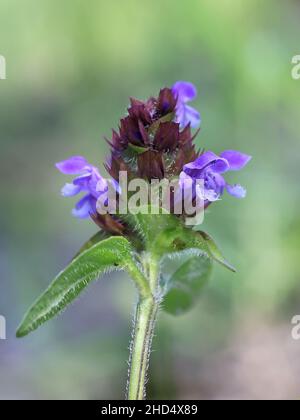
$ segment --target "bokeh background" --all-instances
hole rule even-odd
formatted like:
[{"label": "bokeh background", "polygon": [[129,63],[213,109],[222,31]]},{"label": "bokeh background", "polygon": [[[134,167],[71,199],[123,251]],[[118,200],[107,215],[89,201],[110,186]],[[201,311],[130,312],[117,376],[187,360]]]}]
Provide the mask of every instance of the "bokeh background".
[{"label": "bokeh background", "polygon": [[69,216],[73,200],[60,198],[59,191],[66,179],[54,169],[54,163],[74,154],[85,155],[92,163],[101,165],[109,149],[103,139],[126,111],[129,96],[145,98],[180,79],[192,81],[198,88],[199,94],[195,106],[201,111],[203,122],[197,145],[219,152],[228,148],[236,148],[254,156],[253,160],[243,172],[230,175],[231,179],[248,187],[246,200],[236,200],[229,196],[212,206],[206,215],[204,229],[213,235],[228,258],[239,269],[236,275],[216,266],[213,277],[197,307],[185,315],[177,318],[161,313],[151,359],[149,398],[189,399],[246,398],[297,399],[300,395],[300,342],[291,338],[291,318],[300,312],[300,279],[299,262],[300,228],[299,144],[300,124],[299,112],[300,82],[291,78],[291,57],[300,53],[299,36],[300,1],[252,0],[154,0],[150,2],[135,0],[63,0],[0,0],[0,53],[7,59],[7,80],[0,80],[0,183],[1,187],[0,250],[0,313],[7,318],[7,340],[0,340],[0,399],[100,399],[123,398],[126,379],[129,339],[135,293],[128,277],[120,273],[107,276],[96,282],[62,315],[22,340],[14,338],[15,330],[26,309],[92,234],[96,232],[96,227],[88,221],[79,221]]}]

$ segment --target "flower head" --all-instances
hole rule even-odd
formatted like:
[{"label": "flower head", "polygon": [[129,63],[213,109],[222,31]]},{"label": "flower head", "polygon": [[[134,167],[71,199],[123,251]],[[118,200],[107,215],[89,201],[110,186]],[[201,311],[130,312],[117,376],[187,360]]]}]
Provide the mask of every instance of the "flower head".
[{"label": "flower head", "polygon": [[197,157],[193,143],[193,138],[190,127],[195,125],[195,119],[188,120],[188,112],[185,116],[186,124],[178,120],[178,109],[182,108],[180,104],[188,98],[169,88],[161,89],[157,98],[152,97],[145,101],[131,98],[127,116],[121,119],[118,131],[113,130],[112,137],[109,141],[112,151],[111,158],[106,167],[111,176],[117,180],[119,170],[125,170],[133,175],[147,179],[161,179],[170,175],[179,175],[182,165]]},{"label": "flower head", "polygon": [[[225,180],[223,174],[230,170],[235,171],[242,169],[252,157],[233,150],[226,150],[218,156],[210,150],[203,153],[197,152],[195,148],[194,139],[199,130],[193,136],[191,128],[200,125],[200,115],[198,111],[186,104],[196,98],[197,94],[195,86],[191,83],[183,81],[178,81],[170,88],[162,88],[157,97],[151,97],[145,101],[131,98],[127,114],[120,122],[118,130],[113,130],[111,139],[107,140],[111,148],[111,155],[106,161],[105,168],[112,178],[113,188],[117,193],[113,203],[117,206],[123,193],[119,187],[121,172],[126,172],[128,181],[137,178],[142,178],[150,183],[154,180],[168,179],[177,182],[179,176],[179,192],[170,193],[171,210],[174,214],[178,214],[174,210],[176,204],[183,200],[182,192],[195,201],[199,197],[206,208],[211,203],[221,198],[225,190],[230,194],[239,198],[245,197],[246,191],[240,184],[230,185]],[[125,221],[115,214],[109,206],[108,194],[110,182],[102,177],[98,169],[81,156],[75,156],[56,164],[57,169],[64,174],[76,176],[71,183],[67,183],[62,189],[62,196],[73,196],[83,193],[72,212],[74,216],[81,218],[91,217],[100,228],[114,234],[123,234],[128,228]],[[184,219],[187,215],[184,210],[182,215]],[[104,210],[104,215],[99,209]]]},{"label": "flower head", "polygon": [[196,88],[192,83],[184,81],[178,81],[173,85],[172,89],[173,95],[177,98],[176,111],[176,120],[182,128],[189,124],[194,128],[198,127],[200,125],[201,121],[200,113],[194,108],[188,105],[187,106],[187,102],[194,100],[197,96],[197,92]]}]

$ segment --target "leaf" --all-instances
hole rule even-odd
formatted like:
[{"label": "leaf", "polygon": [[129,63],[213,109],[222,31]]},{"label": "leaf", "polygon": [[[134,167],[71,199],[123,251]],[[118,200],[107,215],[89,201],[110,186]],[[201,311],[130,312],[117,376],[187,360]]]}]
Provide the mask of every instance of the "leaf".
[{"label": "leaf", "polygon": [[99,275],[113,269],[127,269],[134,279],[142,284],[144,280],[140,271],[133,257],[133,250],[131,245],[125,238],[115,236],[96,243],[79,255],[62,271],[57,276],[47,289],[28,311],[17,331],[17,337],[21,337],[26,335],[57,314],[77,297],[89,283],[98,278]]},{"label": "leaf", "polygon": [[184,312],[194,305],[201,293],[204,285],[208,282],[210,276],[212,265],[212,260],[216,261],[232,271],[236,271],[225,259],[212,238],[206,232],[198,232],[184,229],[180,237],[175,238],[174,244],[177,251],[169,254],[162,260],[161,285],[165,294],[165,302],[164,307],[165,311],[174,314],[178,314]]},{"label": "leaf", "polygon": [[107,239],[111,236],[108,233],[101,230],[95,234],[86,242],[84,243],[72,260],[73,260],[78,256],[85,251],[90,248],[97,243],[105,239]]},{"label": "leaf", "polygon": [[236,272],[236,270],[225,258],[215,242],[211,236],[205,232],[201,231],[197,231],[199,232],[196,232],[196,243],[199,239],[200,236],[201,238],[200,242],[202,247],[204,245],[209,256],[217,262],[219,263],[233,272]]},{"label": "leaf", "polygon": [[139,155],[144,153],[150,149],[148,148],[147,148],[135,145],[131,143],[128,143],[129,148],[133,151],[135,152],[135,154]]},{"label": "leaf", "polygon": [[163,309],[167,312],[176,315],[183,313],[192,307],[197,301],[201,293],[203,288],[209,280],[212,267],[212,262],[209,258],[199,255],[195,255],[195,251],[191,249],[183,252],[175,258],[171,256],[167,257],[162,265],[162,286],[165,290],[165,295],[163,303]]}]

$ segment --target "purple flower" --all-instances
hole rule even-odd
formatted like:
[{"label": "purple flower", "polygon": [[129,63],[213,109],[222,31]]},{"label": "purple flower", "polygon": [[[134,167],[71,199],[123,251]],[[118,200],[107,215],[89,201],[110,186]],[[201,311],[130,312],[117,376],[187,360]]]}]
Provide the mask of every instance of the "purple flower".
[{"label": "purple flower", "polygon": [[96,213],[96,202],[100,195],[108,191],[108,183],[100,174],[98,169],[94,166],[88,163],[84,157],[78,156],[74,156],[55,165],[57,169],[64,174],[73,175],[78,175],[73,181],[72,183],[66,183],[62,189],[61,194],[66,197],[74,196],[82,192],[86,193],[76,204],[74,210],[73,208],[72,213],[75,217],[82,218],[87,218],[92,214]]},{"label": "purple flower", "polygon": [[197,179],[203,180],[204,184],[204,198],[206,205],[213,201],[219,200],[226,188],[228,193],[237,198],[244,198],[246,195],[246,191],[240,184],[231,185],[226,182],[222,174],[230,170],[235,171],[242,169],[250,160],[251,156],[232,150],[226,150],[218,156],[212,152],[208,151],[199,156],[196,160],[183,166],[183,171],[180,176],[181,180],[191,178],[195,183]]},{"label": "purple flower", "polygon": [[194,100],[197,96],[197,92],[196,88],[192,83],[183,81],[178,81],[172,86],[172,91],[174,95],[177,99],[176,110],[176,121],[183,127],[190,123],[191,127],[195,128],[199,126],[201,121],[200,115],[198,111],[187,104],[187,102]]}]

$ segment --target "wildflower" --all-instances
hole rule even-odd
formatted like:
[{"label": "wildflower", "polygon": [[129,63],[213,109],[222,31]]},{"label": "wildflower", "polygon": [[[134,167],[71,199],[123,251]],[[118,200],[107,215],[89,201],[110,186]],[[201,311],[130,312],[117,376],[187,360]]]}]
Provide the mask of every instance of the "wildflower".
[{"label": "wildflower", "polygon": [[78,156],[74,156],[56,164],[57,169],[64,174],[71,175],[78,175],[73,181],[72,183],[66,183],[61,191],[62,195],[66,197],[74,196],[82,192],[86,193],[77,203],[71,213],[76,217],[81,218],[87,218],[96,212],[96,202],[100,195],[108,191],[107,181],[100,175],[98,168],[88,163],[84,157]]},{"label": "wildflower", "polygon": [[[191,128],[200,125],[200,115],[198,111],[186,104],[196,98],[197,92],[195,86],[191,83],[183,81],[178,81],[170,88],[162,88],[157,97],[151,97],[145,101],[131,98],[127,114],[120,122],[118,130],[113,130],[111,139],[107,140],[111,148],[111,153],[104,166],[112,178],[114,188],[117,193],[114,202],[117,208],[120,201],[119,177],[121,172],[126,172],[128,181],[137,178],[142,178],[149,182],[162,179],[175,180],[179,178],[179,190],[171,193],[170,204],[171,211],[176,214],[174,208],[184,200],[181,196],[190,197],[193,202],[199,198],[206,208],[210,203],[220,199],[226,189],[229,194],[239,198],[245,197],[247,191],[239,184],[231,185],[225,181],[223,174],[230,170],[240,170],[248,163],[251,157],[245,154],[231,150],[224,151],[219,157],[210,150],[201,154],[195,150],[194,139],[199,130],[193,136]],[[62,173],[76,176],[72,183],[66,183],[62,190],[62,196],[74,196],[84,192],[83,197],[78,201],[72,212],[74,216],[81,218],[91,217],[100,228],[112,234],[128,234],[128,227],[124,218],[120,219],[106,204],[111,204],[107,194],[103,196],[109,189],[109,181],[103,178],[97,168],[86,161],[84,157],[74,156],[55,165]],[[103,213],[96,209],[99,201],[104,204]],[[197,180],[203,181],[200,185]],[[187,214],[183,212],[184,219]]]},{"label": "wildflower", "polygon": [[[98,169],[81,156],[74,156],[55,165],[62,174],[76,175],[72,182],[64,185],[61,195],[69,197],[84,193],[72,212],[74,216],[81,218],[89,217],[101,228],[81,249],[66,268],[59,273],[47,289],[30,308],[17,331],[17,337],[23,337],[60,312],[78,296],[88,285],[102,274],[111,270],[125,270],[133,280],[138,296],[132,336],[127,392],[128,400],[145,400],[148,365],[157,314],[161,305],[170,314],[178,314],[189,309],[193,305],[209,278],[213,259],[232,271],[236,271],[226,260],[211,237],[207,233],[189,228],[203,222],[204,209],[208,204],[219,199],[225,190],[237,197],[245,197],[245,190],[239,185],[228,185],[222,174],[230,170],[240,170],[249,162],[250,156],[229,149],[218,156],[210,151],[204,153],[196,152],[191,131],[201,120],[197,111],[187,105],[188,101],[195,98],[196,91],[193,85],[186,82],[178,82],[171,88],[161,89],[158,98],[151,98],[144,102],[132,98],[127,116],[121,120],[118,132],[114,130],[111,141],[111,156],[106,162],[106,168],[114,180],[104,180]],[[150,197],[150,210],[154,210],[148,218]],[[134,189],[139,189],[137,195],[133,195]]]},{"label": "wildflower", "polygon": [[250,161],[251,156],[232,150],[226,150],[218,156],[210,150],[202,154],[194,161],[183,166],[183,171],[181,175],[181,179],[190,178],[196,181],[196,179],[202,179],[204,182],[204,197],[207,203],[218,200],[222,195],[225,189],[226,189],[228,193],[237,198],[244,198],[246,195],[246,191],[240,184],[231,185],[226,182],[222,174],[230,170],[235,171],[241,170]]},{"label": "wildflower", "polygon": [[197,96],[197,92],[196,88],[192,83],[183,81],[178,81],[173,85],[172,89],[173,95],[177,98],[176,111],[176,121],[183,127],[190,123],[191,127],[195,128],[199,126],[201,122],[201,118],[199,112],[194,108],[188,105],[187,106],[187,102],[194,100]]}]

